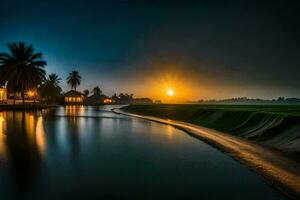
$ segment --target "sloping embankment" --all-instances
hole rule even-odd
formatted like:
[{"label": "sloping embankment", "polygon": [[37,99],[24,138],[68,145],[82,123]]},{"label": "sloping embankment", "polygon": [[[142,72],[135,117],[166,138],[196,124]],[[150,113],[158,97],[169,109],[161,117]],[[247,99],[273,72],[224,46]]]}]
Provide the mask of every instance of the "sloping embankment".
[{"label": "sloping embankment", "polygon": [[251,140],[287,153],[300,161],[300,111],[299,106],[274,106],[224,106],[220,105],[212,106],[190,105],[131,105],[122,109],[132,113],[158,117],[168,119],[178,120],[214,129],[223,132],[228,133]]},{"label": "sloping embankment", "polygon": [[[183,130],[195,137],[200,139],[213,146],[227,153],[231,156],[248,166],[258,173],[262,175],[269,183],[289,197],[293,199],[300,199],[300,164],[273,150],[237,137],[210,129],[184,122],[180,121],[165,119],[154,117],[129,113],[125,111],[113,110],[116,112],[161,123],[168,124]],[[128,110],[133,108],[135,106],[130,106],[122,109],[123,110]],[[154,108],[147,111],[150,113],[156,112]],[[135,111],[136,112],[145,112],[145,110]],[[180,113],[187,115],[186,111],[185,113]],[[262,124],[265,124],[264,119]]]}]

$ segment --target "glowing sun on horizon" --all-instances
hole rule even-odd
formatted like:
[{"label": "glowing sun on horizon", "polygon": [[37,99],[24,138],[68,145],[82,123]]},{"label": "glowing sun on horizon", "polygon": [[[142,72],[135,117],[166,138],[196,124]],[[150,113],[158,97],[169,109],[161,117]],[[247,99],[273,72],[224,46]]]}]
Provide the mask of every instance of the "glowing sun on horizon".
[{"label": "glowing sun on horizon", "polygon": [[173,89],[168,89],[167,92],[168,97],[169,96],[173,96],[174,94],[174,93]]}]

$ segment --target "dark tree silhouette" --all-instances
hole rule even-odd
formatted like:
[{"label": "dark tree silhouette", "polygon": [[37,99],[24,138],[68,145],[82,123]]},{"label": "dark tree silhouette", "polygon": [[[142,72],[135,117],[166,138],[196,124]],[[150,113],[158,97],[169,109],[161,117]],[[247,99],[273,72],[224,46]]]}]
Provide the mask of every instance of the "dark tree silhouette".
[{"label": "dark tree silhouette", "polygon": [[102,91],[99,86],[95,86],[97,87],[93,88],[93,93],[96,95],[101,95],[102,93]]},{"label": "dark tree silhouette", "polygon": [[89,90],[87,89],[83,91],[85,97],[87,97],[89,94]]},{"label": "dark tree silhouette", "polygon": [[42,83],[38,89],[38,91],[40,95],[40,97],[48,103],[57,103],[57,102],[61,96],[62,89],[61,88],[59,85],[59,83],[61,79],[55,74],[50,74],[45,82]]},{"label": "dark tree silhouette", "polygon": [[113,102],[118,103],[119,102],[119,98],[115,92],[114,96],[113,94],[111,98],[113,101]]},{"label": "dark tree silhouette", "polygon": [[124,93],[120,93],[118,97],[118,103],[123,103],[121,104],[125,103],[128,104],[126,103],[131,103],[133,99],[133,94],[129,94],[125,93],[124,95]]},{"label": "dark tree silhouette", "polygon": [[67,79],[67,83],[70,85],[71,89],[75,89],[75,92],[78,85],[80,85],[81,81],[81,76],[80,76],[78,71],[74,71],[70,72],[68,77]]},{"label": "dark tree silhouette", "polygon": [[7,86],[9,91],[15,92],[20,92],[22,96],[23,101],[23,105],[25,101],[25,92],[28,90],[36,89],[38,85],[42,83],[45,79],[46,73],[44,69],[46,63],[43,59],[42,61],[43,55],[42,53],[36,53],[32,45],[27,45],[23,42],[14,43],[14,42],[9,44],[8,43],[9,53],[2,53],[0,57],[0,79],[8,83]]},{"label": "dark tree silhouette", "polygon": [[50,81],[53,85],[57,87],[59,84],[61,80],[61,78],[59,78],[57,74],[53,73],[49,75],[48,76],[48,81]]}]

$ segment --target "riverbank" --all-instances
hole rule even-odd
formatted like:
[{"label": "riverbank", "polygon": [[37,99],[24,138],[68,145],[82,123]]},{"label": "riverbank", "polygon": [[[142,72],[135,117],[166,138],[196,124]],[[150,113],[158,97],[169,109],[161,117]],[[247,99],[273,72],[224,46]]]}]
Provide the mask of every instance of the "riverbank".
[{"label": "riverbank", "polygon": [[[273,186],[292,199],[300,199],[300,164],[297,162],[271,149],[250,141],[214,130],[193,124],[175,120],[165,119],[137,114],[128,113],[128,108],[132,108],[132,106],[128,107],[122,108],[122,110],[114,110],[114,112],[149,120],[174,126],[203,141],[227,153],[232,157],[248,166],[261,175]],[[156,112],[153,108],[151,112]],[[142,110],[138,111],[142,113]]]},{"label": "riverbank", "polygon": [[4,105],[0,105],[0,111],[7,111],[24,110],[31,110],[40,109],[53,108],[59,106],[55,104],[25,104],[26,105],[18,104],[2,104]]},{"label": "riverbank", "polygon": [[300,106],[290,106],[284,105],[274,106],[252,105],[170,105],[162,104],[160,105],[131,105],[123,108],[125,111],[137,114],[159,117],[159,118],[170,119],[187,122],[193,124],[209,128],[234,135],[275,149],[300,162]]}]

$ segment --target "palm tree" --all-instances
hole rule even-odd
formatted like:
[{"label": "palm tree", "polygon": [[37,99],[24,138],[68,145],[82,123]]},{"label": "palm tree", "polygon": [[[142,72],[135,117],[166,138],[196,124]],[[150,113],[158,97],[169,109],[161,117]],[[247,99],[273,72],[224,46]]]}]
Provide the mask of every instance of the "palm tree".
[{"label": "palm tree", "polygon": [[59,78],[57,74],[53,73],[49,75],[48,74],[48,79],[53,85],[57,87],[59,84],[61,80],[61,78]]},{"label": "palm tree", "polygon": [[61,92],[62,90],[60,86],[59,87],[59,83],[61,79],[55,74],[50,74],[46,80],[41,84],[39,85],[38,90],[39,94],[41,98],[46,100],[47,103],[56,103],[59,99],[61,96]]},{"label": "palm tree", "polygon": [[99,86],[96,86],[93,90],[94,95],[100,95],[102,92]]},{"label": "palm tree", "polygon": [[76,92],[76,89],[79,84],[80,86],[81,81],[81,77],[78,72],[79,71],[72,71],[71,73],[70,71],[68,78],[67,77],[67,82],[71,87],[72,90],[74,88]]},{"label": "palm tree", "polygon": [[15,92],[13,93],[19,92],[21,93],[24,105],[25,99],[25,92],[28,90],[36,89],[38,85],[42,83],[45,79],[46,73],[44,69],[46,63],[43,59],[42,61],[43,55],[41,52],[36,53],[32,45],[27,45],[23,42],[16,43],[15,42],[8,44],[9,53],[3,53],[0,58],[0,78],[4,81],[8,82],[7,86],[9,90]]}]

